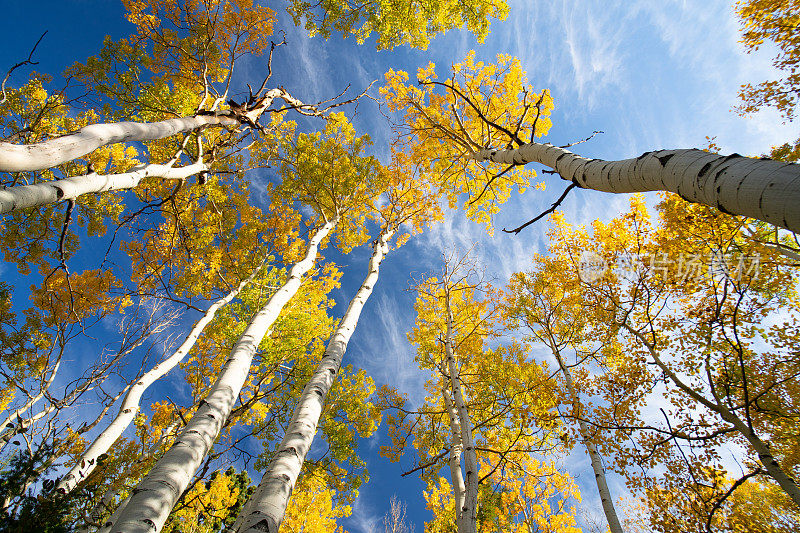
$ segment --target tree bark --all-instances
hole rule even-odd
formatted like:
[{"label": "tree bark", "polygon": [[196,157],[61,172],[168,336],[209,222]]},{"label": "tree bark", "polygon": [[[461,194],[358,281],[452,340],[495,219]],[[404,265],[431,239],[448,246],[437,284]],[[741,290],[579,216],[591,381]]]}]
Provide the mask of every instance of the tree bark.
[{"label": "tree bark", "polygon": [[664,190],[678,194],[688,201],[707,205],[728,213],[750,217],[779,226],[794,232],[800,232],[800,165],[764,159],[752,159],[735,154],[724,156],[695,149],[682,149],[647,152],[636,158],[616,161],[583,158],[565,149],[548,144],[530,143],[516,149],[499,150],[489,149],[480,150],[472,156],[478,161],[491,161],[508,165],[536,162],[555,170],[564,179],[584,188],[613,193],[627,193]]},{"label": "tree bark", "polygon": [[155,366],[131,386],[124,398],[117,415],[105,429],[84,452],[73,467],[61,480],[56,489],[65,494],[70,492],[95,469],[100,455],[105,454],[132,422],[139,411],[141,398],[150,385],[176,367],[190,351],[205,328],[214,318],[218,310],[232,301],[257,275],[266,263],[261,263],[251,274],[229,293],[212,305],[194,326],[182,344],[171,356]]},{"label": "tree bark", "polygon": [[127,122],[95,124],[83,127],[76,132],[38,143],[27,145],[18,145],[0,141],[0,172],[16,172],[41,170],[53,167],[86,155],[103,146],[110,144],[129,141],[150,141],[196,130],[206,126],[239,126],[244,123],[255,125],[261,116],[276,98],[281,98],[292,108],[302,110],[306,114],[321,114],[313,106],[309,106],[294,98],[282,88],[274,88],[266,92],[247,108],[235,113],[215,115],[208,114],[176,118],[150,123]]},{"label": "tree bark", "polygon": [[601,458],[595,445],[591,442],[589,430],[585,421],[579,415],[580,401],[572,379],[571,373],[563,361],[559,350],[551,343],[550,348],[557,361],[565,381],[572,405],[578,422],[580,435],[590,459],[602,505],[611,533],[624,533],[615,508],[607,482]]},{"label": "tree bark", "polygon": [[449,292],[446,288],[445,304],[446,308],[446,324],[445,353],[449,370],[454,403],[458,413],[461,432],[461,441],[464,448],[465,483],[463,503],[460,519],[457,523],[458,533],[477,533],[478,473],[477,458],[472,433],[472,426],[462,391],[460,378],[456,365],[452,345],[453,339],[452,314],[450,306]]},{"label": "tree bark", "polygon": [[110,144],[129,141],[152,141],[195,130],[207,125],[239,125],[239,120],[225,116],[199,115],[192,117],[174,118],[158,122],[148,123],[127,122],[96,124],[83,127],[79,131],[35,144],[22,145],[0,142],[0,172],[16,172],[41,170],[53,167],[86,155],[103,146]]},{"label": "tree bark", "polygon": [[185,179],[191,176],[208,170],[208,166],[200,161],[183,167],[173,167],[157,164],[140,165],[130,172],[106,175],[90,174],[30,185],[23,185],[11,187],[0,191],[0,213],[5,213],[33,207],[55,203],[60,201],[74,199],[83,194],[104,192],[108,191],[134,189],[145,177],[159,177],[167,179]]},{"label": "tree bark", "polygon": [[302,467],[306,455],[312,444],[327,396],[340,369],[347,345],[355,329],[363,307],[371,294],[379,275],[379,267],[388,249],[388,243],[394,232],[391,228],[382,232],[374,247],[374,251],[370,259],[367,276],[351,302],[331,340],[321,361],[303,391],[290,423],[280,444],[257,489],[237,518],[233,531],[244,533],[278,533],[288,502]]},{"label": "tree bark", "polygon": [[211,447],[218,437],[247,378],[253,358],[261,341],[283,308],[300,287],[303,276],[313,267],[320,243],[337,223],[336,219],[328,222],[314,234],[309,242],[306,256],[290,269],[288,278],[282,287],[275,292],[252,319],[236,344],[205,400],[201,402],[195,414],[170,448],[154,466],[132,493],[129,501],[111,529],[115,533],[156,533],[161,530],[175,504],[185,490]]},{"label": "tree bark", "polygon": [[465,488],[463,476],[461,468],[461,457],[463,448],[461,432],[457,410],[453,404],[450,391],[448,387],[442,387],[442,393],[450,424],[451,434],[451,449],[449,455],[449,465],[455,505],[455,512],[456,524],[460,523],[463,507],[464,509]]}]

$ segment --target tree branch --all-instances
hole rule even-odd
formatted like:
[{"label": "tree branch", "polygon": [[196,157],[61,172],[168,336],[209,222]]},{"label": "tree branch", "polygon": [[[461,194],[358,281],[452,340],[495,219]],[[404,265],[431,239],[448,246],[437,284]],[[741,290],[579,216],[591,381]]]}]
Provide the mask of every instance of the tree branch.
[{"label": "tree branch", "polygon": [[509,233],[519,234],[523,229],[539,220],[545,216],[555,211],[564,200],[570,191],[577,186],[574,182],[570,184],[558,199],[554,202],[550,208],[522,225],[511,230],[503,229],[502,232]]}]

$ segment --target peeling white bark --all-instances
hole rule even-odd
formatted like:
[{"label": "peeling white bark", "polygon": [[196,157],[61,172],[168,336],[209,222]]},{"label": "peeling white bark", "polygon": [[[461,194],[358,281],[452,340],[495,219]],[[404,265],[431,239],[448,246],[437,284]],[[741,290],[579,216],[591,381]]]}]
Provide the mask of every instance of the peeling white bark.
[{"label": "peeling white bark", "polygon": [[531,143],[516,149],[501,150],[483,149],[472,156],[478,161],[491,161],[508,165],[536,162],[553,169],[564,179],[584,188],[613,193],[627,193],[664,190],[678,194],[688,201],[707,205],[728,213],[746,216],[771,223],[794,232],[800,232],[800,165],[764,159],[752,159],[735,154],[724,156],[694,149],[663,150],[645,153],[637,158],[615,161],[583,158],[565,149],[548,144]]},{"label": "peeling white bark", "polygon": [[458,413],[463,448],[465,476],[463,504],[457,525],[458,533],[477,533],[478,473],[477,457],[472,432],[472,426],[464,397],[452,347],[453,339],[453,319],[450,304],[449,290],[446,290],[445,302],[446,312],[446,323],[445,354],[448,366],[453,395],[453,402]]},{"label": "peeling white bark", "polygon": [[461,468],[461,457],[463,448],[460,425],[458,419],[458,413],[452,401],[450,391],[448,387],[443,387],[442,393],[445,406],[448,415],[451,433],[451,447],[449,455],[449,465],[454,498],[456,524],[460,523],[463,507],[464,509],[465,488],[463,476]]},{"label": "peeling white bark", "polygon": [[105,429],[84,452],[73,467],[61,480],[56,489],[65,494],[70,492],[94,470],[100,455],[105,454],[132,422],[139,411],[142,396],[150,385],[176,367],[190,351],[205,328],[214,318],[218,310],[232,301],[260,272],[265,263],[261,263],[251,274],[229,293],[212,305],[194,326],[180,347],[168,358],[156,365],[131,386],[124,398],[117,415]]},{"label": "peeling white bark", "polygon": [[83,156],[105,145],[129,141],[152,141],[195,130],[207,125],[227,125],[236,126],[240,123],[233,118],[225,116],[201,115],[192,117],[176,118],[152,123],[120,122],[88,125],[76,132],[35,144],[22,145],[0,142],[0,172],[16,172],[41,170],[53,167]]},{"label": "peeling white bark", "polygon": [[[595,445],[591,440],[589,428],[583,418],[577,416],[580,436],[589,456],[601,502],[611,533],[624,533],[615,508],[607,482],[601,458]],[[569,369],[564,363],[559,350],[551,343],[550,348],[557,361],[565,381],[572,405],[575,413],[579,414],[580,401]]]},{"label": "peeling white bark", "polygon": [[369,264],[367,276],[351,302],[331,340],[321,361],[304,389],[289,425],[273,459],[266,470],[258,487],[237,518],[232,531],[243,533],[277,533],[306,455],[312,444],[328,393],[341,366],[348,342],[354,331],[364,305],[371,294],[379,275],[379,266],[388,250],[388,243],[395,230],[383,230],[375,246]]},{"label": "peeling white bark", "polygon": [[253,358],[261,341],[283,308],[300,287],[303,276],[313,267],[320,243],[336,224],[335,218],[318,230],[309,242],[306,256],[290,269],[288,278],[282,287],[275,292],[252,319],[232,351],[205,400],[201,402],[195,414],[170,448],[132,492],[129,501],[111,529],[115,533],[152,533],[160,531],[175,504],[187,487],[211,447],[218,437],[247,378]]},{"label": "peeling white bark", "polygon": [[0,191],[0,214],[76,198],[83,194],[104,192],[108,191],[134,189],[145,177],[156,177],[182,180],[199,173],[208,170],[208,166],[200,161],[183,167],[173,167],[157,164],[139,165],[129,172],[109,175],[90,174],[30,185],[23,185],[11,187]]}]

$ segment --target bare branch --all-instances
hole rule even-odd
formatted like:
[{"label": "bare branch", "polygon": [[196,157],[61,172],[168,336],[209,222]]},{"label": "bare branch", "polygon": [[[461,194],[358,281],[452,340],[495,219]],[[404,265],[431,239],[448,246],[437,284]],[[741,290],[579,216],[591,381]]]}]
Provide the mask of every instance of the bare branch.
[{"label": "bare branch", "polygon": [[6,84],[11,75],[16,69],[25,65],[37,65],[39,61],[32,61],[32,57],[36,49],[48,31],[46,29],[39,38],[31,50],[26,60],[18,63],[11,67],[3,80],[0,90],[2,97],[0,100],[0,104],[7,102]]},{"label": "bare branch", "polygon": [[551,206],[551,207],[534,218],[520,226],[511,230],[503,229],[503,232],[510,233],[519,234],[523,229],[539,220],[545,216],[555,211],[564,200],[570,191],[577,186],[574,182],[570,184],[556,201]]}]

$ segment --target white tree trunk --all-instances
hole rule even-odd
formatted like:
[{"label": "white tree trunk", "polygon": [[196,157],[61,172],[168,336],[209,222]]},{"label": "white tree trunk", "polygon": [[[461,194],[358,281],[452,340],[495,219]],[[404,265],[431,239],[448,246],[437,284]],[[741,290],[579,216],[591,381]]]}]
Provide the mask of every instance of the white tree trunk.
[{"label": "white tree trunk", "polygon": [[465,489],[462,511],[460,515],[460,519],[457,523],[458,533],[477,533],[478,471],[477,459],[472,432],[472,427],[461,386],[461,382],[452,348],[453,337],[452,316],[448,290],[446,294],[446,320],[447,330],[444,344],[446,357],[448,365],[453,393],[453,401],[458,413],[461,432],[461,441],[464,447]]},{"label": "white tree trunk", "polygon": [[[135,463],[138,464],[157,453],[160,448],[169,437],[179,426],[181,422],[180,416],[165,428],[158,440],[154,443],[146,450],[141,453]],[[122,500],[108,519],[98,527],[97,533],[109,533],[110,529],[129,501],[129,497]],[[105,493],[103,500],[94,508],[91,518],[93,522],[99,522],[104,509],[108,509],[111,502],[105,502],[109,496],[112,502],[118,491],[110,489]],[[88,523],[79,533],[90,533],[92,528]]]},{"label": "white tree trunk", "polygon": [[262,262],[251,274],[229,293],[212,305],[194,326],[180,347],[169,357],[155,366],[131,386],[124,398],[117,415],[108,426],[92,443],[84,452],[73,467],[61,480],[56,489],[65,494],[70,492],[93,471],[101,454],[105,454],[132,422],[139,411],[141,398],[150,385],[173,369],[188,354],[207,325],[213,320],[217,311],[235,298],[257,275],[266,263]]},{"label": "white tree trunk", "polygon": [[147,177],[159,177],[167,179],[185,179],[193,175],[208,170],[208,166],[200,161],[183,167],[173,167],[157,164],[139,165],[129,172],[109,175],[90,174],[30,185],[21,185],[0,190],[0,213],[5,213],[22,209],[54,203],[64,200],[74,199],[83,194],[135,188],[141,180]]},{"label": "white tree trunk", "polygon": [[[102,526],[98,528],[97,533],[110,533],[113,525],[117,520],[124,510],[130,500],[130,496],[121,501],[119,505],[109,518]],[[82,533],[90,533],[89,528],[86,528]]]},{"label": "white tree trunk", "polygon": [[79,131],[35,144],[22,145],[0,142],[0,172],[16,172],[41,170],[53,167],[83,156],[105,145],[129,141],[148,141],[160,139],[195,130],[201,127],[211,125],[240,125],[238,120],[224,116],[201,115],[192,117],[176,118],[150,123],[123,122],[115,123],[95,124],[83,127]]},{"label": "white tree trunk", "polygon": [[364,305],[371,294],[379,275],[379,266],[388,250],[388,243],[395,230],[390,229],[382,232],[376,243],[369,264],[367,276],[351,302],[329,343],[322,359],[301,395],[290,423],[281,442],[258,487],[237,518],[233,530],[242,533],[278,533],[290,497],[307,453],[311,446],[327,395],[341,366],[348,342],[355,328]]},{"label": "white tree trunk", "polygon": [[449,455],[449,465],[454,498],[456,524],[460,523],[461,519],[462,511],[464,507],[465,487],[461,466],[461,458],[463,447],[460,425],[458,419],[458,413],[452,401],[450,391],[448,387],[442,387],[442,393],[449,420],[451,433],[451,449]]},{"label": "white tree trunk", "polygon": [[229,114],[225,115],[200,115],[170,119],[162,121],[149,123],[125,122],[87,125],[76,132],[38,143],[27,145],[17,145],[0,141],[0,172],[16,172],[41,170],[53,167],[83,156],[105,145],[129,141],[152,141],[195,130],[205,126],[221,125],[226,126],[239,126],[243,121],[255,124],[276,98],[281,98],[292,108],[300,110],[306,114],[320,114],[313,106],[309,106],[294,98],[282,88],[275,88],[266,92],[250,107],[242,112],[242,120]]},{"label": "white tree trunk", "polygon": [[686,200],[714,207],[724,212],[746,216],[771,223],[794,232],[800,232],[800,165],[769,160],[753,159],[735,154],[724,156],[695,149],[663,150],[645,153],[637,158],[615,161],[583,158],[565,149],[548,144],[531,143],[516,149],[501,150],[483,149],[472,156],[479,161],[488,160],[508,165],[536,162],[553,169],[563,178],[583,188],[615,193],[627,193],[664,190],[678,194]]},{"label": "white tree trunk", "polygon": [[616,511],[607,482],[601,458],[594,443],[591,441],[590,434],[587,424],[580,416],[579,410],[580,402],[569,368],[564,364],[559,351],[552,343],[550,348],[557,361],[565,381],[572,405],[578,421],[580,435],[590,459],[602,505],[611,533],[624,533]]},{"label": "white tree trunk", "polygon": [[[46,381],[41,383],[39,392],[36,395],[29,398],[24,405],[11,412],[0,424],[0,452],[2,452],[13,437],[31,425],[35,419],[31,418],[27,419],[22,419],[21,414],[32,408],[37,402],[43,398],[52,384],[59,369],[64,351],[60,351],[55,363]],[[44,416],[43,414],[38,417]]]},{"label": "white tree trunk", "polygon": [[303,277],[314,265],[319,245],[335,225],[336,219],[328,222],[316,232],[309,242],[306,256],[290,269],[288,278],[282,287],[275,292],[252,319],[232,351],[205,400],[201,402],[195,414],[170,448],[132,492],[130,500],[111,529],[114,533],[156,533],[161,530],[173,507],[187,487],[211,447],[216,440],[248,376],[252,360],[261,341],[283,308],[300,287]]}]

